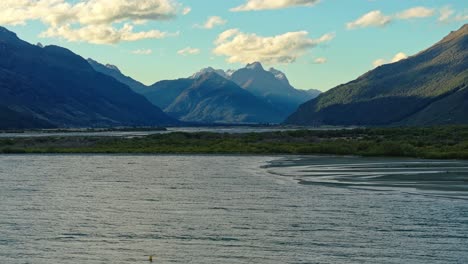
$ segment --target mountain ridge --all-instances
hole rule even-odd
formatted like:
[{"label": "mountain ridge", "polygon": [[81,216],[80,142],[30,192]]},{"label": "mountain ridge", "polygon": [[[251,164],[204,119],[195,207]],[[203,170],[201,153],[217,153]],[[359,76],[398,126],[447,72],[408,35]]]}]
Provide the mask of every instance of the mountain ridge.
[{"label": "mountain ridge", "polygon": [[32,120],[40,120],[45,126],[68,127],[126,126],[153,126],[165,124],[176,124],[177,121],[167,116],[159,109],[151,104],[143,97],[131,91],[129,87],[106,75],[96,72],[86,60],[67,49],[53,45],[42,47],[30,44],[18,38],[16,34],[4,28],[0,27],[0,84],[0,106],[6,111],[13,111]]},{"label": "mountain ridge", "polygon": [[[468,118],[449,121],[445,121],[433,119],[429,116],[422,117],[419,112],[448,96],[463,96],[462,90],[466,89],[468,81],[468,28],[466,25],[460,29],[449,34],[443,39],[432,46],[404,60],[394,63],[380,66],[373,70],[366,73],[352,81],[334,88],[301,106],[297,111],[286,120],[286,124],[321,125],[421,125],[456,123],[468,123]],[[442,112],[447,110],[439,102],[437,109]],[[458,111],[463,111],[464,107],[460,106]],[[419,116],[413,120],[411,116]],[[461,104],[460,100],[455,100]]]},{"label": "mountain ridge", "polygon": [[[269,103],[272,117],[268,118],[263,117],[257,121],[263,123],[273,121],[278,122],[282,121],[303,102],[310,98],[317,96],[320,92],[312,89],[308,91],[296,89],[289,84],[289,81],[284,73],[273,68],[266,72],[261,63],[257,62],[251,63],[238,70],[224,70],[211,67],[204,68],[188,77],[171,80],[165,80],[159,81],[149,86],[144,85],[123,74],[117,67],[110,67],[88,58],[88,62],[98,71],[113,77],[129,86],[135,91],[146,97],[151,103],[159,107],[174,117],[180,116],[175,111],[169,112],[169,107],[185,90],[190,88],[196,80],[205,75],[211,73],[215,73],[225,79],[230,81],[234,81],[231,76],[240,70],[244,69],[251,71],[255,74],[260,74],[260,77],[250,76],[252,79],[261,78],[263,74],[269,77],[272,84],[264,88],[265,94],[256,94],[250,89],[243,89],[256,97],[265,102],[260,104],[259,112]],[[187,116],[188,121],[196,121],[210,119],[204,114],[200,114],[204,118],[198,118],[193,115]],[[271,89],[276,87],[285,90],[278,93]],[[282,104],[275,105],[278,101]],[[234,118],[230,117],[227,119],[231,120]],[[235,122],[240,122],[241,118]],[[251,118],[248,122],[253,122]],[[247,116],[256,116],[250,114]],[[239,83],[235,82],[239,87]],[[289,97],[293,97],[292,101]],[[222,120],[217,119],[218,122]]]},{"label": "mountain ridge", "polygon": [[282,121],[275,109],[268,104],[241,88],[233,82],[226,79],[214,72],[210,72],[203,74],[196,79],[194,79],[192,84],[181,92],[173,102],[173,103],[166,108],[167,113],[184,121],[208,123],[278,123]]}]

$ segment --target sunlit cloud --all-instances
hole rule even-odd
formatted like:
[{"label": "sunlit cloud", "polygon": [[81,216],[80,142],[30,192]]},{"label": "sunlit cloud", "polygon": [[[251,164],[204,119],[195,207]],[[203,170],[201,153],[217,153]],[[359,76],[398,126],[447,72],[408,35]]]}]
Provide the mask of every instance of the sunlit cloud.
[{"label": "sunlit cloud", "polygon": [[201,53],[201,50],[197,48],[187,47],[185,48],[180,50],[176,53],[183,56],[196,55]]},{"label": "sunlit cloud", "polygon": [[402,60],[407,59],[408,57],[405,53],[401,52],[399,52],[390,60],[389,61],[385,59],[378,59],[373,62],[373,66],[376,67],[389,63],[393,63],[398,62]]},{"label": "sunlit cloud", "polygon": [[217,26],[223,25],[227,23],[227,20],[225,20],[222,18],[218,16],[211,16],[213,17],[209,17],[206,22],[202,25],[195,25],[195,27],[199,28],[208,29],[212,29]]},{"label": "sunlit cloud", "polygon": [[182,14],[185,15],[189,14],[192,10],[190,7],[187,7],[183,9]]},{"label": "sunlit cloud", "polygon": [[250,33],[244,33],[236,29],[230,29],[220,34],[214,42],[216,46],[213,52],[219,56],[226,56],[229,63],[249,63],[257,61],[268,64],[287,63],[292,63],[305,54],[311,49],[322,43],[330,42],[334,37],[334,33],[326,34],[317,39],[309,38],[307,31],[290,32],[280,35],[269,37],[265,37]]},{"label": "sunlit cloud", "polygon": [[328,59],[323,57],[319,57],[319,58],[314,59],[314,64],[324,64],[328,62]]},{"label": "sunlit cloud", "polygon": [[413,7],[415,8],[411,8],[399,13],[396,16],[396,18],[400,19],[404,19],[423,18],[430,17],[435,15],[436,11],[437,10],[429,8],[423,7]]},{"label": "sunlit cloud", "polygon": [[138,50],[134,50],[130,53],[137,55],[149,55],[153,53],[154,52],[150,49],[136,49]]},{"label": "sunlit cloud", "polygon": [[352,29],[370,27],[382,27],[390,23],[392,19],[388,16],[384,15],[380,10],[374,10],[364,15],[356,20],[352,22],[347,23],[347,25],[346,25],[348,29]]},{"label": "sunlit cloud", "polygon": [[462,12],[456,12],[453,8],[449,6],[445,6],[439,10],[439,16],[438,21],[442,23],[459,22],[463,22],[468,21],[468,11],[466,10]]},{"label": "sunlit cloud", "polygon": [[346,29],[352,29],[372,27],[384,27],[390,23],[395,20],[403,20],[418,19],[430,17],[434,16],[438,11],[435,9],[419,6],[404,10],[398,13],[391,15],[385,15],[382,11],[378,10],[374,10],[367,13],[355,20],[346,24]]},{"label": "sunlit cloud", "polygon": [[41,21],[48,26],[47,30],[40,35],[44,37],[62,37],[69,41],[85,41],[98,44],[111,44],[123,41],[133,41],[150,38],[161,38],[175,34],[155,30],[133,32],[133,26],[144,24],[148,21],[157,21],[174,19],[182,6],[173,0],[141,0],[137,1],[119,0],[113,0],[110,4],[109,0],[83,0],[70,3],[64,0],[1,0],[0,5],[0,24],[17,25],[23,25],[30,21]]},{"label": "sunlit cloud", "polygon": [[178,33],[171,34],[155,30],[139,32],[134,32],[133,25],[127,24],[120,28],[116,28],[108,25],[91,25],[75,28],[67,24],[67,25],[56,27],[51,27],[39,35],[42,37],[56,37],[64,39],[71,42],[87,42],[95,44],[113,44],[125,41],[135,41],[145,39],[161,39],[171,35],[175,36]]},{"label": "sunlit cloud", "polygon": [[276,9],[280,9],[301,6],[313,6],[321,1],[319,0],[246,0],[246,3],[237,7],[230,9],[234,12],[246,11],[269,10]]}]

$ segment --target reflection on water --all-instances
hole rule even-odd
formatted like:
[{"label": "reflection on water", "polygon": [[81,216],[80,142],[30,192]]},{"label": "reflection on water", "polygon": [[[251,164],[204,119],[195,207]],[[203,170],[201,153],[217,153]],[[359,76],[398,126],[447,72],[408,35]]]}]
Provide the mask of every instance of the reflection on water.
[{"label": "reflection on water", "polygon": [[[293,157],[280,158],[255,156],[169,156],[83,155],[55,156],[18,155],[0,157],[0,263],[146,263],[149,255],[155,255],[154,263],[415,263],[468,263],[468,202],[450,194],[464,192],[460,189],[437,189],[441,197],[426,194],[437,190],[396,186],[405,181],[405,175],[411,177],[410,184],[421,181],[416,171],[430,172],[430,184],[444,185],[445,178],[437,178],[448,171],[456,185],[466,185],[465,174],[466,164],[457,162],[440,163],[436,166],[428,165],[425,161],[318,157],[307,158]],[[360,185],[371,185],[368,189]]]},{"label": "reflection on water", "polygon": [[375,189],[402,189],[408,191],[406,188],[417,189],[419,194],[423,190],[427,193],[437,194],[437,193],[450,195],[468,199],[468,162],[464,161],[448,161],[404,159],[398,158],[373,158],[351,157],[317,156],[308,157],[286,158],[272,162],[271,165],[265,167],[270,169],[270,173],[291,177],[297,180],[299,183],[307,185],[325,185],[339,187],[370,188]]}]

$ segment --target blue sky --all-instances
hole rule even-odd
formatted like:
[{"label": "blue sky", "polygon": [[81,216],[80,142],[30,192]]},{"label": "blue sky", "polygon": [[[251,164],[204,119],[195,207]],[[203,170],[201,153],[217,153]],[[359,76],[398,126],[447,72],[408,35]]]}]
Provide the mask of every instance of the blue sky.
[{"label": "blue sky", "polygon": [[301,89],[315,88],[324,91],[351,80],[381,64],[403,59],[430,46],[468,21],[468,5],[466,1],[451,0],[243,0],[49,0],[3,0],[0,4],[0,24],[14,31],[27,42],[59,45],[70,49],[81,56],[116,65],[126,74],[147,84],[151,84],[159,80],[186,77],[207,66],[225,69],[237,69],[254,60],[260,60],[267,67],[274,67],[285,72],[294,86]]}]

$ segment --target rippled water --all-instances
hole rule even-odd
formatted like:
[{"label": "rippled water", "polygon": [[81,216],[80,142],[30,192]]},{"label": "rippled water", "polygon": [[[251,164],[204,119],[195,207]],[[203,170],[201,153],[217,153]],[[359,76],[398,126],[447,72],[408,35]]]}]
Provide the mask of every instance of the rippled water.
[{"label": "rippled water", "polygon": [[86,155],[54,156],[19,155],[15,156],[0,156],[0,263],[146,263],[149,255],[155,255],[154,263],[468,263],[468,202],[466,194],[468,163],[338,157],[188,156],[164,156]]}]

